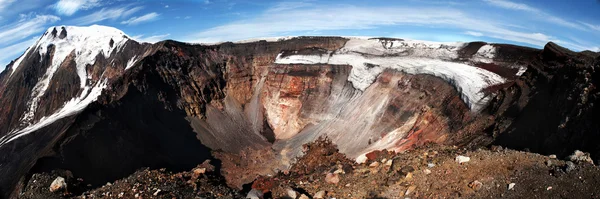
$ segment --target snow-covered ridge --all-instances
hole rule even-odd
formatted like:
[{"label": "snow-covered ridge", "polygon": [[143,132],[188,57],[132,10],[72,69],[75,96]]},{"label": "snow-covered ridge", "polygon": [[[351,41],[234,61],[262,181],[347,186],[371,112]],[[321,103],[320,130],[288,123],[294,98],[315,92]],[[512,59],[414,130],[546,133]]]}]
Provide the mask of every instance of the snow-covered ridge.
[{"label": "snow-covered ridge", "polygon": [[486,44],[479,48],[479,50],[473,55],[472,60],[476,62],[488,63],[492,63],[494,58],[496,54],[496,48],[493,46],[489,44]]},{"label": "snow-covered ridge", "polygon": [[35,131],[47,126],[63,118],[74,115],[80,112],[84,109],[91,103],[97,100],[97,99],[101,94],[102,90],[106,88],[108,80],[104,78],[104,80],[96,83],[93,87],[89,86],[85,86],[84,90],[80,96],[72,99],[64,104],[60,109],[51,115],[43,117],[40,120],[33,124],[21,129],[12,131],[0,138],[0,147],[10,142],[28,134]]},{"label": "snow-covered ridge", "polygon": [[[36,43],[28,49],[28,51],[18,61],[19,64],[31,50],[37,50],[42,58],[47,54],[50,46],[54,46],[54,50],[52,60],[44,75],[36,84],[33,89],[31,99],[28,103],[28,109],[20,120],[24,123],[31,122],[38,107],[40,98],[44,95],[55,73],[65,60],[71,53],[75,54],[76,71],[80,81],[80,87],[85,90],[86,87],[93,82],[88,82],[88,77],[86,67],[95,63],[97,55],[101,54],[107,59],[113,52],[121,50],[129,38],[125,33],[115,28],[97,25],[93,25],[88,27],[62,26],[50,27]],[[19,65],[15,63],[13,66],[13,73]]]},{"label": "snow-covered ridge", "polygon": [[[504,78],[492,72],[463,63],[452,62],[458,57],[458,51],[463,47],[465,43],[444,43],[403,40],[387,40],[373,39],[351,38],[342,49],[322,55],[300,55],[296,54],[287,56],[278,55],[275,64],[320,64],[351,65],[352,69],[349,78],[355,88],[363,91],[372,84],[380,73],[387,69],[393,69],[411,74],[430,74],[441,78],[455,85],[461,94],[464,101],[474,112],[479,112],[488,102],[490,97],[485,95],[482,90],[492,85],[505,82]],[[483,55],[491,54],[488,50],[484,50]]]}]

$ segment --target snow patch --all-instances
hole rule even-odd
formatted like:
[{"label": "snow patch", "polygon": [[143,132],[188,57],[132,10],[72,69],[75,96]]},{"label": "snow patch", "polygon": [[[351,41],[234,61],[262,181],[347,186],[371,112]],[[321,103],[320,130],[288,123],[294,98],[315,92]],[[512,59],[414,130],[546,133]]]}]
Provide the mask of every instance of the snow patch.
[{"label": "snow patch", "polygon": [[[84,88],[88,85],[87,66],[95,64],[96,58],[100,53],[107,59],[116,49],[120,49],[129,40],[127,35],[115,28],[97,25],[93,25],[88,27],[79,27],[71,26],[53,27],[49,28],[39,41],[29,49],[37,49],[42,59],[48,52],[49,47],[54,46],[54,51],[52,55],[51,62],[43,77],[36,84],[33,89],[31,101],[28,102],[28,108],[21,120],[26,123],[31,121],[38,107],[40,98],[44,95],[55,73],[65,60],[71,53],[75,54],[76,69],[80,80],[80,87]],[[62,38],[58,37],[64,29],[66,32],[66,37]],[[54,30],[57,34],[51,34]]]},{"label": "snow patch", "polygon": [[486,44],[479,48],[479,50],[473,55],[472,60],[472,61],[486,63],[493,63],[496,53],[496,48],[493,46],[489,44]]},{"label": "snow patch", "polygon": [[35,131],[47,126],[63,118],[74,115],[80,112],[84,109],[91,103],[95,101],[101,94],[103,89],[105,89],[107,85],[108,79],[104,79],[104,81],[100,81],[92,87],[86,86],[80,96],[72,99],[64,104],[63,107],[51,115],[43,117],[36,123],[19,130],[12,131],[7,134],[0,139],[0,147],[10,142],[28,134]]},{"label": "snow patch", "polygon": [[138,60],[137,59],[137,55],[136,55],[133,57],[129,60],[128,60],[125,70],[127,70],[135,65],[135,64]]},{"label": "snow patch", "polygon": [[393,69],[411,74],[427,74],[442,78],[454,85],[461,94],[464,102],[470,107],[473,112],[479,112],[488,102],[490,98],[481,91],[491,85],[504,83],[505,79],[495,73],[465,64],[449,61],[458,57],[458,50],[465,44],[459,43],[446,44],[433,42],[420,43],[415,41],[388,41],[369,39],[350,39],[342,49],[321,55],[293,55],[282,57],[282,53],[277,56],[275,63],[280,64],[318,64],[351,65],[352,67],[349,78],[355,88],[363,91],[372,84],[380,73],[387,69]]},{"label": "snow patch", "polygon": [[14,62],[11,68],[12,68],[12,70],[9,76],[9,77],[13,75],[13,74],[20,65],[22,61],[26,58],[32,48],[33,47],[29,47],[23,55]]},{"label": "snow patch", "polygon": [[527,67],[523,66],[520,66],[518,72],[517,71],[516,76],[521,76],[527,71]]}]

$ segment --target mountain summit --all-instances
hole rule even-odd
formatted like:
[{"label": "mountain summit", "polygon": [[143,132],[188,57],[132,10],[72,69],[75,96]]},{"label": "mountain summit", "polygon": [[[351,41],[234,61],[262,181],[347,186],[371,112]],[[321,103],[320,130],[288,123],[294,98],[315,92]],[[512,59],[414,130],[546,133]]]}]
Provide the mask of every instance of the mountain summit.
[{"label": "mountain summit", "polygon": [[219,170],[229,186],[239,188],[257,178],[288,170],[306,151],[305,146],[321,137],[330,139],[344,156],[360,163],[369,161],[373,153],[384,150],[401,152],[430,143],[475,147],[496,144],[518,148],[527,148],[535,152],[567,155],[577,148],[592,152],[595,159],[600,151],[591,144],[600,137],[598,124],[593,118],[599,118],[597,85],[600,60],[597,54],[571,52],[550,43],[543,50],[510,45],[479,42],[463,43],[459,42],[445,43],[388,38],[298,37],[267,41],[197,45],[168,41],[152,44],[136,42],[117,29],[96,25],[88,27],[53,26],[31,47],[0,75],[0,191],[5,197],[14,196],[24,185],[24,178],[31,173],[65,169],[94,187],[125,177],[143,167],[188,170],[207,160],[219,160]]}]

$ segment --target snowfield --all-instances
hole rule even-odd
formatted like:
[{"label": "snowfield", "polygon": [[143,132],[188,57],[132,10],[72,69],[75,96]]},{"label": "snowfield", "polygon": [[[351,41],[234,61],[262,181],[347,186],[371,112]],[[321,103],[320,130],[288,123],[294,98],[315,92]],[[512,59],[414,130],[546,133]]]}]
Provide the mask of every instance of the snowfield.
[{"label": "snowfield", "polygon": [[47,126],[63,118],[74,115],[80,112],[86,108],[89,104],[95,101],[102,94],[102,90],[106,88],[108,80],[104,78],[104,80],[97,83],[92,87],[86,86],[83,90],[82,94],[78,97],[72,99],[64,104],[63,107],[51,115],[41,118],[38,122],[19,130],[12,131],[7,134],[0,139],[0,147],[10,142],[28,134],[35,131]]},{"label": "snowfield", "polygon": [[[55,73],[65,60],[71,53],[75,53],[75,60],[78,76],[80,80],[80,88],[85,89],[88,85],[88,77],[86,67],[95,63],[97,55],[102,54],[106,59],[116,50],[118,52],[129,39],[123,32],[115,28],[97,25],[93,25],[88,27],[82,27],[68,26],[60,27],[58,26],[49,28],[43,36],[32,46],[27,51],[12,67],[14,72],[21,62],[24,59],[31,49],[36,49],[42,58],[48,53],[48,46],[54,46],[54,51],[51,64],[46,71],[44,76],[36,84],[33,89],[31,99],[28,103],[28,109],[20,120],[24,123],[30,123],[39,105],[39,100],[45,93]],[[63,28],[66,30],[66,37],[62,38],[59,37]],[[51,33],[56,29],[56,34]]]},{"label": "snowfield", "polygon": [[[351,38],[341,50],[321,55],[293,55],[282,57],[281,54],[277,57],[275,63],[280,64],[318,64],[351,65],[352,69],[348,80],[352,83],[355,88],[363,91],[372,84],[380,73],[387,69],[392,69],[412,74],[427,74],[442,78],[455,86],[462,96],[463,101],[470,107],[473,112],[479,112],[488,102],[491,97],[485,95],[481,90],[492,85],[503,83],[507,81],[502,77],[489,71],[463,63],[451,62],[458,57],[458,51],[465,43],[442,43],[419,41],[410,41]],[[492,46],[486,45],[476,53],[483,58],[491,60],[495,51]]]}]

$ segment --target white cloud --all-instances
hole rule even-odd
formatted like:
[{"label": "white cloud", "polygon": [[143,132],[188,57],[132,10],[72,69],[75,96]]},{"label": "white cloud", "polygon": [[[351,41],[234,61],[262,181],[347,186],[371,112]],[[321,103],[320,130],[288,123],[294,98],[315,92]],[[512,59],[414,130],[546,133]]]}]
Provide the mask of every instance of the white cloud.
[{"label": "white cloud", "polygon": [[581,30],[585,30],[585,27],[573,22],[568,21],[560,17],[549,14],[537,8],[521,3],[517,3],[506,0],[483,0],[493,6],[506,9],[529,12],[528,13],[536,15],[539,20],[541,20],[558,25],[566,27],[573,28]]},{"label": "white cloud", "polygon": [[183,18],[185,19],[191,19],[191,16],[187,16],[185,17]]},{"label": "white cloud", "polygon": [[27,48],[33,45],[38,39],[39,38],[35,37],[28,40],[23,41],[9,46],[6,46],[0,49],[0,71],[4,70],[4,67],[9,64],[12,60],[19,56],[23,54]]},{"label": "white cloud", "polygon": [[61,19],[57,16],[49,15],[38,15],[34,17],[26,20],[19,20],[18,22],[0,27],[0,46],[4,46],[16,41],[29,37],[32,35],[46,30],[46,28],[49,23],[53,23]]},{"label": "white cloud", "polygon": [[81,17],[75,19],[70,22],[74,24],[85,25],[86,25],[95,23],[106,20],[114,20],[127,17],[141,10],[143,8],[141,7],[135,7],[131,8],[127,7],[117,7],[115,8],[103,8],[100,10],[88,15]]},{"label": "white cloud", "polygon": [[307,7],[313,5],[312,3],[300,1],[296,1],[298,2],[282,2],[277,4],[273,7],[268,10],[272,12],[280,11],[298,9],[298,8]]},{"label": "white cloud", "polygon": [[337,5],[325,8],[321,6],[310,6],[292,10],[270,9],[256,17],[211,28],[192,35],[186,39],[191,42],[206,43],[246,39],[260,37],[288,35],[300,32],[313,31],[344,30],[360,30],[394,26],[407,25],[446,28],[457,28],[489,37],[539,46],[543,46],[554,37],[538,32],[526,32],[516,31],[506,28],[509,24],[500,23],[483,17],[474,17],[455,9],[444,7],[395,7],[391,6],[383,7],[362,7]]},{"label": "white cloud", "polygon": [[165,8],[169,8],[169,5],[165,5]]},{"label": "white cloud", "polygon": [[479,32],[471,31],[466,31],[465,34],[473,36],[479,37],[483,36],[483,33]]},{"label": "white cloud", "polygon": [[492,5],[503,8],[508,9],[516,10],[520,10],[530,12],[540,12],[540,10],[536,8],[534,8],[530,6],[525,4],[512,2],[503,0],[483,0],[486,2]]},{"label": "white cloud", "polygon": [[208,4],[213,3],[209,0],[204,0],[204,2],[203,0],[204,4]]},{"label": "white cloud", "polygon": [[600,25],[596,25],[592,24],[579,21],[579,23],[583,24],[584,25],[592,30],[596,31],[600,31]]},{"label": "white cloud", "polygon": [[143,36],[145,35],[138,35],[131,37],[135,40],[140,42],[155,43],[159,41],[166,40],[164,39],[171,35],[169,34],[165,34],[161,35],[154,35],[146,37]]},{"label": "white cloud", "polygon": [[2,11],[16,1],[14,0],[0,0],[0,11]]},{"label": "white cloud", "polygon": [[58,14],[69,16],[73,15],[75,13],[80,10],[86,10],[92,8],[97,7],[101,5],[100,0],[59,0],[54,6],[54,8]]},{"label": "white cloud", "polygon": [[137,17],[133,17],[125,21],[122,21],[121,24],[132,25],[136,25],[142,23],[151,21],[155,20],[160,16],[158,13],[152,12],[153,13],[149,13],[142,16]]}]

